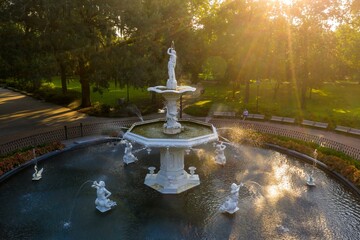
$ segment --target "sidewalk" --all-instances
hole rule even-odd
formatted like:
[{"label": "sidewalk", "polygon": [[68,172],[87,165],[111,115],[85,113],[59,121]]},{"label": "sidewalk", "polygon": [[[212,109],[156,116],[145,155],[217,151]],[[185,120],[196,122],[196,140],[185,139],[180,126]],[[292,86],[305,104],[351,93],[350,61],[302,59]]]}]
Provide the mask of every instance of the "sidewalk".
[{"label": "sidewalk", "polygon": [[[94,122],[114,121],[114,118],[102,118],[89,116],[85,114],[70,110],[70,109],[49,103],[37,100],[31,97],[15,92],[6,89],[0,88],[0,134],[1,132],[0,144],[8,142],[14,139],[20,138],[27,135],[33,134],[39,131],[45,131],[50,130],[55,127],[63,126],[69,124],[76,124]],[[299,126],[294,124],[284,124],[265,121],[255,121],[259,124],[270,125],[278,128],[289,129],[304,133],[326,138],[355,148],[360,149],[360,138],[349,136],[331,131]],[[164,117],[164,114],[154,114],[145,118],[154,117],[152,118]]]}]

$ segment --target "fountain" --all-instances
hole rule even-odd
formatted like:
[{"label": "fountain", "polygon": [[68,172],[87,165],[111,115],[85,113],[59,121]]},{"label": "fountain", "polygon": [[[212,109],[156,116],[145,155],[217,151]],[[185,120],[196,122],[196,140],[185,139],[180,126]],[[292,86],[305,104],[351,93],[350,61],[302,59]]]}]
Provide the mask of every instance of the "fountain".
[{"label": "fountain", "polygon": [[[205,143],[218,141],[219,135],[212,124],[191,120],[177,119],[176,100],[183,94],[194,91],[191,87],[177,86],[174,69],[176,62],[176,53],[173,46],[167,51],[171,57],[169,63],[169,79],[166,86],[153,87],[148,89],[163,95],[167,102],[167,110],[166,119],[159,119],[137,122],[123,135],[125,144],[107,144],[79,145],[70,151],[63,151],[42,161],[46,169],[46,181],[40,181],[35,184],[26,184],[33,168],[28,166],[0,182],[0,206],[4,206],[0,212],[0,239],[85,239],[90,237],[94,239],[135,239],[326,239],[360,239],[360,197],[328,173],[320,171],[316,171],[317,188],[304,187],[304,178],[308,164],[270,149],[266,149],[230,143],[223,137],[226,142],[226,159],[224,155],[225,146],[220,143],[215,157],[219,160],[214,162],[214,149]],[[147,159],[134,164],[123,164],[128,158],[135,159],[134,152],[139,159]],[[125,146],[127,142],[142,145],[138,150],[132,152],[132,144]],[[97,191],[94,209],[94,189],[84,187],[89,182]],[[110,183],[113,194],[105,188],[105,182]],[[252,188],[257,193],[261,192],[261,197],[253,197]],[[119,149],[120,157],[113,151],[115,146]],[[189,173],[185,171],[185,154],[187,166]],[[215,163],[227,161],[220,167]],[[230,196],[228,196],[228,188],[231,183]],[[203,148],[193,148],[204,144]],[[91,180],[85,179],[99,179],[99,182]],[[145,174],[145,186],[143,178]]]},{"label": "fountain", "polygon": [[116,202],[112,201],[109,199],[108,198],[111,194],[105,187],[105,182],[103,181],[99,181],[99,183],[95,181],[94,180],[92,187],[97,189],[97,197],[95,201],[96,208],[101,212],[105,212],[110,210],[112,207],[116,206]]},{"label": "fountain", "polygon": [[177,194],[192,188],[200,184],[200,177],[196,174],[189,174],[184,169],[184,152],[193,147],[218,140],[218,136],[215,127],[210,124],[192,120],[178,120],[178,111],[177,102],[182,94],[193,92],[197,89],[189,86],[178,86],[175,74],[176,59],[177,57],[174,46],[174,42],[167,52],[170,56],[168,64],[168,72],[169,78],[165,86],[148,87],[148,91],[160,94],[166,99],[166,120],[158,119],[145,121],[136,123],[124,134],[123,138],[143,145],[147,148],[160,148],[160,170],[156,173],[150,173],[146,175],[145,180],[146,185],[164,194]]},{"label": "fountain", "polygon": [[[37,165],[37,160],[34,166],[34,169],[35,171],[32,176],[32,180],[35,181],[37,181],[41,179],[42,177],[42,173],[44,169],[42,167],[39,171]],[[36,161],[36,156],[35,149],[33,149],[34,160],[35,159]]]}]

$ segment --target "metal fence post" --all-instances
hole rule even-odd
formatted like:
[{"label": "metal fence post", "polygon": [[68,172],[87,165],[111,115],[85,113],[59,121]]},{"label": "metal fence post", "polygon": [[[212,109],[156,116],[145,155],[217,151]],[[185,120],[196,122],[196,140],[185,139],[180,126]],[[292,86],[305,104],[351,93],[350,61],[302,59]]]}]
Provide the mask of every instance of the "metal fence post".
[{"label": "metal fence post", "polygon": [[80,132],[82,138],[83,136],[83,123],[80,123]]},{"label": "metal fence post", "polygon": [[64,128],[65,132],[65,138],[67,141],[68,137],[67,126],[65,124]]}]

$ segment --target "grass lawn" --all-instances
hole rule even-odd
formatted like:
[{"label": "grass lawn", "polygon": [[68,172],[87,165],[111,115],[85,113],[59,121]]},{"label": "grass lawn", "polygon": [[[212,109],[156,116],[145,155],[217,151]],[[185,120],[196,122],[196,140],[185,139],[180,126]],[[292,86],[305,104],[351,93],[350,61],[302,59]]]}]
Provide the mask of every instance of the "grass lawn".
[{"label": "grass lawn", "polygon": [[[186,109],[184,111],[189,114],[197,116],[207,116],[213,111],[236,111],[240,116],[244,108],[248,109],[250,113],[258,113],[263,114],[269,119],[272,115],[296,118],[298,122],[302,119],[324,122],[327,122],[333,128],[338,125],[360,128],[360,84],[356,83],[341,82],[333,83],[325,83],[318,89],[312,89],[311,100],[308,96],[306,110],[302,111],[300,108],[299,98],[290,84],[282,84],[277,94],[276,98],[274,98],[274,82],[268,81],[262,81],[261,84],[252,83],[250,86],[250,102],[246,105],[243,100],[244,92],[244,88],[243,84],[233,95],[232,85],[220,84],[212,82],[202,82],[201,85],[204,90],[204,94],[196,94],[186,97],[185,102]],[[118,98],[126,98],[126,89],[117,87],[112,81],[108,90],[104,90],[103,94],[96,92],[91,92],[91,100],[93,104],[97,102],[105,105],[116,106]],[[141,111],[150,104],[151,95],[145,88],[141,89],[130,88],[130,102],[138,106]],[[80,84],[78,80],[74,78],[68,85],[68,89],[75,90],[80,92]],[[51,85],[60,89],[61,85],[59,77],[54,77]]]}]

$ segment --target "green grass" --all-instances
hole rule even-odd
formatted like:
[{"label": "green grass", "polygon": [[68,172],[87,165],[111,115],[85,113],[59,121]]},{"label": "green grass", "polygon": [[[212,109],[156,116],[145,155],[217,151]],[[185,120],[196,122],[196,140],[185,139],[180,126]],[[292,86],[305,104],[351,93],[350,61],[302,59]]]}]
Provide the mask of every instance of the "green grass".
[{"label": "green grass", "polygon": [[[335,83],[325,83],[318,89],[313,89],[311,99],[307,97],[307,106],[305,111],[300,109],[299,96],[297,96],[291,84],[283,83],[280,88],[276,98],[273,97],[274,82],[264,80],[258,87],[255,82],[250,84],[250,100],[248,104],[244,104],[244,86],[242,85],[233,93],[232,86],[213,82],[202,82],[205,92],[200,95],[188,95],[184,100],[185,112],[191,115],[198,116],[207,116],[213,111],[235,111],[239,117],[245,107],[252,113],[257,113],[264,114],[268,119],[272,116],[279,116],[295,118],[299,122],[303,119],[329,123],[329,128],[334,128],[338,125],[360,128],[360,83],[354,83],[339,82]],[[130,87],[130,103],[135,104],[141,111],[144,115],[151,112],[162,106],[164,100],[159,96],[157,96],[157,105],[151,104],[151,94],[144,88],[138,89]],[[95,106],[104,105],[111,107],[116,107],[118,98],[126,98],[126,89],[117,87],[111,81],[109,89],[104,90],[103,94],[96,92],[91,92],[91,101]],[[80,97],[81,86],[77,79],[71,79],[68,85],[68,89],[72,92],[78,92]],[[61,85],[59,77],[54,77],[51,83],[46,84],[56,92],[61,93]],[[257,99],[257,91],[258,93],[258,102]]]},{"label": "green grass", "polygon": [[193,100],[191,106],[187,108],[187,112],[194,115],[203,116],[209,112],[214,111],[236,111],[240,116],[244,108],[248,109],[250,113],[258,113],[263,114],[268,118],[274,115],[277,116],[290,117],[294,118],[298,121],[305,119],[329,123],[330,128],[338,125],[342,125],[351,127],[360,128],[360,84],[330,83],[323,84],[320,89],[313,89],[311,99],[307,98],[306,111],[301,110],[300,105],[299,96],[296,96],[295,91],[289,84],[282,84],[276,98],[273,98],[273,83],[269,81],[264,81],[259,85],[258,108],[256,102],[257,86],[254,82],[250,86],[250,102],[246,105],[243,100],[244,92],[244,86],[236,90],[235,97],[230,86],[211,83],[203,83],[205,93],[198,98]]},{"label": "green grass", "polygon": [[[125,88],[116,87],[114,82],[110,82],[109,89],[104,89],[102,95],[98,92],[91,92],[91,101],[93,104],[97,102],[108,105],[113,106],[117,105],[117,100],[121,98],[126,98],[127,94]],[[137,89],[130,86],[129,90],[129,94],[130,102],[137,102],[148,101],[150,97],[150,93],[144,88]],[[81,87],[80,83],[78,79],[71,79],[68,84],[68,89],[76,91],[81,92]],[[52,80],[51,85],[56,88],[61,88],[61,82],[59,77],[53,77]]]}]

